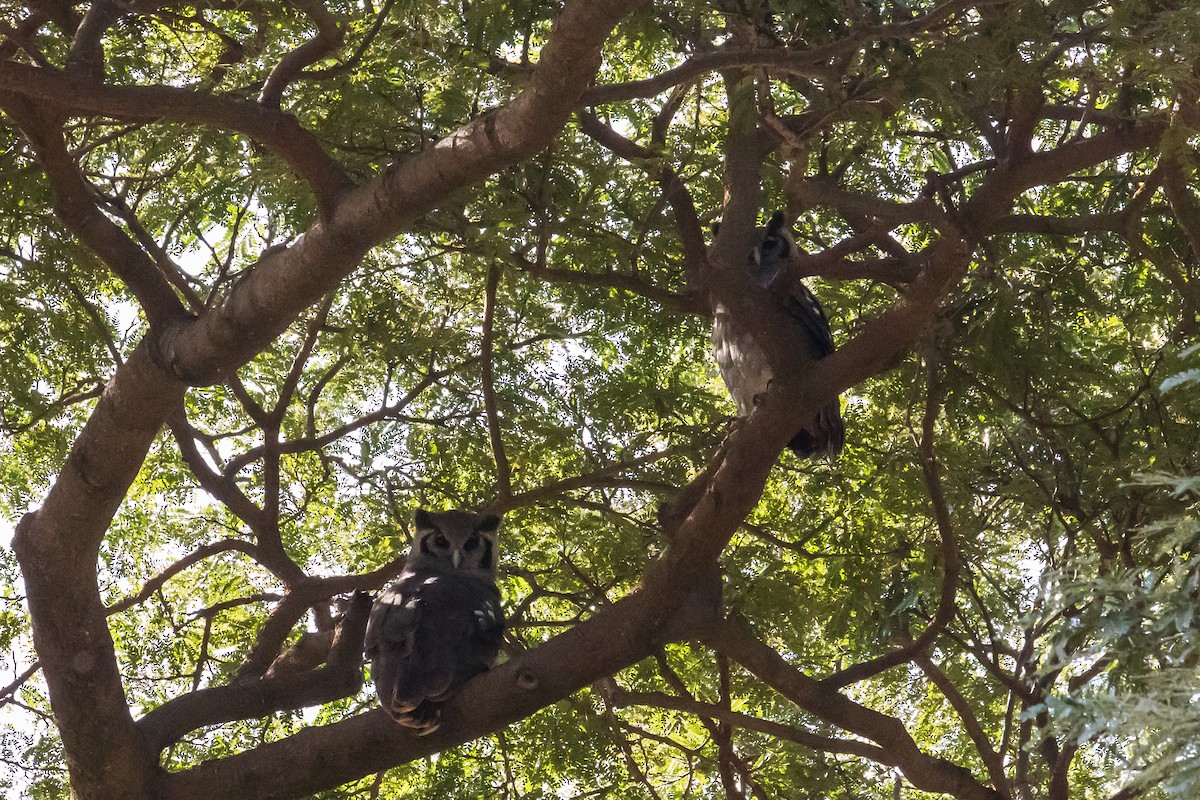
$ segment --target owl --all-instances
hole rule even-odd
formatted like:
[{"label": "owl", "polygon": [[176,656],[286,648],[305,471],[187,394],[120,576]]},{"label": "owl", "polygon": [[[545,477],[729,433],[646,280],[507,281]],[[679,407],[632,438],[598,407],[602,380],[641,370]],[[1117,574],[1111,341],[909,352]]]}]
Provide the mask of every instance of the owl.
[{"label": "owl", "polygon": [[461,511],[430,512],[418,509],[414,518],[416,534],[401,574],[373,603],[364,642],[380,704],[393,720],[420,735],[432,733],[440,723],[442,705],[462,683],[492,667],[498,654],[504,630],[500,593],[495,579],[496,535],[500,518]]},{"label": "owl", "polygon": [[[738,329],[724,305],[716,304],[712,334],[713,352],[724,380],[742,416],[748,415],[754,407],[756,396],[764,392],[773,376],[769,361],[748,331]],[[844,445],[845,433],[840,411],[840,398],[835,398],[810,419],[798,420],[798,430],[788,446],[801,458],[825,455],[831,458],[836,457]],[[786,225],[782,212],[776,212],[765,227],[760,230],[761,238],[752,253],[747,266],[756,282],[765,289],[785,270],[786,262],[798,254],[798,249]],[[834,351],[833,339],[825,313],[814,295],[800,281],[793,281],[786,302],[786,309],[792,321],[802,332],[810,358],[821,359]]]}]

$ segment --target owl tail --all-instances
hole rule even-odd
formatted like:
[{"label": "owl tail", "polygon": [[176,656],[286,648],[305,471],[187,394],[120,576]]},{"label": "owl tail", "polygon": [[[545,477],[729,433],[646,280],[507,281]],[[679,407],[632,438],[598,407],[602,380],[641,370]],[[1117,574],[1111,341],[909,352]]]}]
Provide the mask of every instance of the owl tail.
[{"label": "owl tail", "polygon": [[401,674],[402,681],[393,681],[389,687],[378,687],[380,698],[387,698],[386,702],[381,703],[389,716],[396,723],[412,729],[417,736],[426,735],[436,730],[440,723],[442,703],[424,696],[423,689],[413,686],[411,682],[404,681]]},{"label": "owl tail", "polygon": [[434,641],[421,642],[423,647],[414,647],[407,657],[397,658],[393,669],[381,669],[379,675],[387,683],[378,687],[380,697],[388,699],[382,705],[395,722],[412,728],[419,736],[434,732],[440,723],[441,706],[455,683],[456,673],[451,651]]},{"label": "owl tail", "polygon": [[811,458],[824,456],[832,460],[838,456],[845,444],[845,430],[840,411],[840,399],[835,399],[825,407],[799,432],[793,437],[788,446],[799,458]]}]

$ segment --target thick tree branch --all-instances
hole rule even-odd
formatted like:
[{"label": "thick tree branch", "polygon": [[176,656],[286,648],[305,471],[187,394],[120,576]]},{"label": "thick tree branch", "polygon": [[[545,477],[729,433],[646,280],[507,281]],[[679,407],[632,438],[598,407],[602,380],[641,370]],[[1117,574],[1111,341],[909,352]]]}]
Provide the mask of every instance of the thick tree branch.
[{"label": "thick tree branch", "polygon": [[129,711],[97,583],[96,561],[100,540],[134,478],[162,422],[182,398],[184,386],[156,367],[143,344],[120,366],[75,442],[66,464],[39,510],[24,515],[12,543],[24,576],[35,645],[50,691],[51,705],[61,733],[67,764],[81,798],[150,798],[155,758],[135,727]]},{"label": "thick tree branch", "polygon": [[104,72],[104,56],[102,39],[109,26],[115,21],[118,15],[118,8],[114,0],[93,0],[76,31],[68,55],[68,70],[85,76],[93,80],[101,80]]}]

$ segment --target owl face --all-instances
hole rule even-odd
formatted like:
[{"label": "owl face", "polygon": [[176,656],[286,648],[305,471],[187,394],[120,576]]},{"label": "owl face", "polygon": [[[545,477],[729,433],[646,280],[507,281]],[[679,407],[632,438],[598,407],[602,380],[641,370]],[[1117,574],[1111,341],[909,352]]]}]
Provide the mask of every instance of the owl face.
[{"label": "owl face", "polygon": [[478,515],[462,511],[430,512],[420,509],[414,515],[417,537],[410,554],[410,567],[436,567],[445,570],[476,570],[491,573],[495,572],[495,539],[500,520],[495,515]]}]

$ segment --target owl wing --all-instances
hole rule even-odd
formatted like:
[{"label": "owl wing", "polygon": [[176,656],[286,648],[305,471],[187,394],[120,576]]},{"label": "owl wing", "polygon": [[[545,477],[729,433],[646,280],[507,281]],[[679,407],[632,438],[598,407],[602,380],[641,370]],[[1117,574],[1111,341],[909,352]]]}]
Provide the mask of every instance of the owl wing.
[{"label": "owl wing", "polygon": [[[789,443],[789,447],[800,457],[805,458],[820,455],[837,456],[845,443],[845,432],[840,410],[840,400],[835,398],[815,415],[796,435]],[[827,317],[817,298],[803,283],[796,281],[788,296],[787,311],[805,329],[810,346],[810,354],[815,358],[820,359],[834,352],[835,348]]]},{"label": "owl wing", "polygon": [[835,349],[827,316],[816,297],[803,283],[796,280],[789,295],[786,306],[788,313],[805,328],[812,348],[813,358],[822,358],[832,353]]},{"label": "owl wing", "polygon": [[365,643],[381,705],[396,721],[430,731],[430,714],[418,711],[424,703],[444,701],[455,687],[490,667],[499,651],[504,625],[499,592],[493,581],[470,575],[437,572],[428,574],[414,573],[403,576],[377,599],[368,626]]}]

